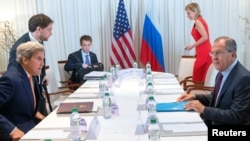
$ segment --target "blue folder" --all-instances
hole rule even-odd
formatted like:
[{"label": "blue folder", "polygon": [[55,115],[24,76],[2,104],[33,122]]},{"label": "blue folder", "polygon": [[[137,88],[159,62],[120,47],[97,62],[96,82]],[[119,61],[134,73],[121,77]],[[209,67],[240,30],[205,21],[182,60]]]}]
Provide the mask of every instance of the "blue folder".
[{"label": "blue folder", "polygon": [[186,111],[184,108],[184,107],[188,102],[186,101],[184,102],[176,102],[162,103],[158,103],[156,106],[156,111],[159,112],[171,112],[182,111]]}]

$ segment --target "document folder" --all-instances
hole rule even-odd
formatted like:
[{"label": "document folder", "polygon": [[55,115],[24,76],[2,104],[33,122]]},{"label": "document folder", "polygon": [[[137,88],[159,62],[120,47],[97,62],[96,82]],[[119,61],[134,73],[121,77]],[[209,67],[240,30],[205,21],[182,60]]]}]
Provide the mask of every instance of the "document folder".
[{"label": "document folder", "polygon": [[168,103],[158,103],[156,106],[156,111],[159,112],[169,112],[182,111],[186,111],[184,108],[184,106],[189,102],[170,102]]},{"label": "document folder", "polygon": [[57,114],[68,114],[72,112],[72,108],[74,107],[78,108],[78,112],[81,113],[86,113],[93,112],[93,102],[73,102],[69,103],[61,103],[59,106],[58,111],[57,109]]}]

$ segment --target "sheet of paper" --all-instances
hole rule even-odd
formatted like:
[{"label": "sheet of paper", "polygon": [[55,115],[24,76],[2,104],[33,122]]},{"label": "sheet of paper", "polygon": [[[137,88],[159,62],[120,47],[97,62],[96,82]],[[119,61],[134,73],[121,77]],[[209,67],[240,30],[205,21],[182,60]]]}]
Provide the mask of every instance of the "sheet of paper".
[{"label": "sheet of paper", "polygon": [[31,140],[34,139],[45,139],[45,137],[51,139],[67,139],[68,135],[69,137],[70,132],[69,130],[65,131],[66,130],[56,130],[49,129],[45,130],[33,130],[24,135],[22,139],[26,140],[25,139]]},{"label": "sheet of paper", "polygon": [[86,93],[99,93],[99,89],[95,88],[81,88],[77,89],[74,93],[82,94],[81,93],[83,94]]},{"label": "sheet of paper", "polygon": [[165,124],[161,124],[163,130],[162,135],[163,136],[179,136],[186,135],[184,136],[193,135],[191,136],[198,135],[196,136],[201,135],[206,135],[207,133],[207,129],[206,125],[202,122],[198,123],[200,122],[194,123],[196,122],[192,123],[192,122],[190,123],[181,123]]}]

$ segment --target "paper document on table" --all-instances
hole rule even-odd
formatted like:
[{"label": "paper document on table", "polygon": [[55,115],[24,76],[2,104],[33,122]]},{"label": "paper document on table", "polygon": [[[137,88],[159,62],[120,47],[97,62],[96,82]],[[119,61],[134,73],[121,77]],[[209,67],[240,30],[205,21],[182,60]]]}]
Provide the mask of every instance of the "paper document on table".
[{"label": "paper document on table", "polygon": [[89,80],[98,80],[102,78],[100,77],[106,77],[107,72],[103,71],[91,71],[91,72],[85,75],[84,78],[84,79]]},{"label": "paper document on table", "polygon": [[83,84],[86,85],[99,85],[99,81],[97,80],[88,80]]},{"label": "paper document on table", "polygon": [[21,140],[37,140],[41,139],[41,140],[46,138],[53,139],[62,139],[67,140],[68,137],[70,133],[69,131],[59,130],[55,130],[49,129],[51,130],[32,130],[23,136]]},{"label": "paper document on table", "polygon": [[153,78],[174,78],[176,77],[172,74],[168,73],[158,73],[154,74],[153,72]]},{"label": "paper document on table", "polygon": [[176,88],[172,88],[174,89],[161,89],[155,90],[155,94],[158,95],[163,95],[168,94],[166,95],[176,94],[180,94],[184,93],[184,90],[182,89]]},{"label": "paper document on table", "polygon": [[157,90],[162,90],[175,89],[181,89],[182,90],[183,89],[179,84],[175,85],[156,85],[158,84],[154,85],[154,89]]},{"label": "paper document on table", "polygon": [[177,81],[158,81],[158,78],[156,81],[155,78],[153,84],[156,85],[176,85],[180,83]]},{"label": "paper document on table", "polygon": [[68,96],[69,99],[89,99],[98,98],[98,94],[94,93],[86,93],[82,94],[76,93],[74,93]]},{"label": "paper document on table", "polygon": [[184,123],[180,122],[181,123],[160,123],[160,126],[162,130],[161,135],[162,137],[167,136],[194,136],[207,135],[207,129],[208,131],[206,124],[203,122],[188,122]]},{"label": "paper document on table", "polygon": [[85,93],[89,94],[91,93],[94,94],[92,93],[98,94],[99,92],[99,88],[79,88],[75,91],[74,92],[74,93],[81,94],[87,94]]}]

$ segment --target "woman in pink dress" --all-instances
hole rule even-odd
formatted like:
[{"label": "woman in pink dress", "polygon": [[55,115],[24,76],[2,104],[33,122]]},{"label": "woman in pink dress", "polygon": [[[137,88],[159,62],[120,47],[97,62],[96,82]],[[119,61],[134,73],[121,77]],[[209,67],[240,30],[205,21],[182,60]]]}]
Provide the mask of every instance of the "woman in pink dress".
[{"label": "woman in pink dress", "polygon": [[209,57],[209,53],[211,50],[211,45],[210,41],[209,32],[208,26],[206,22],[203,18],[198,4],[196,3],[191,3],[187,5],[186,5],[185,9],[188,17],[190,20],[194,20],[194,24],[192,29],[191,34],[195,41],[194,43],[186,46],[185,49],[188,50],[195,48],[196,58],[196,60],[194,64],[193,72],[193,76],[192,76],[194,81],[204,82],[205,80],[206,74],[209,67],[212,61],[210,55]]}]

